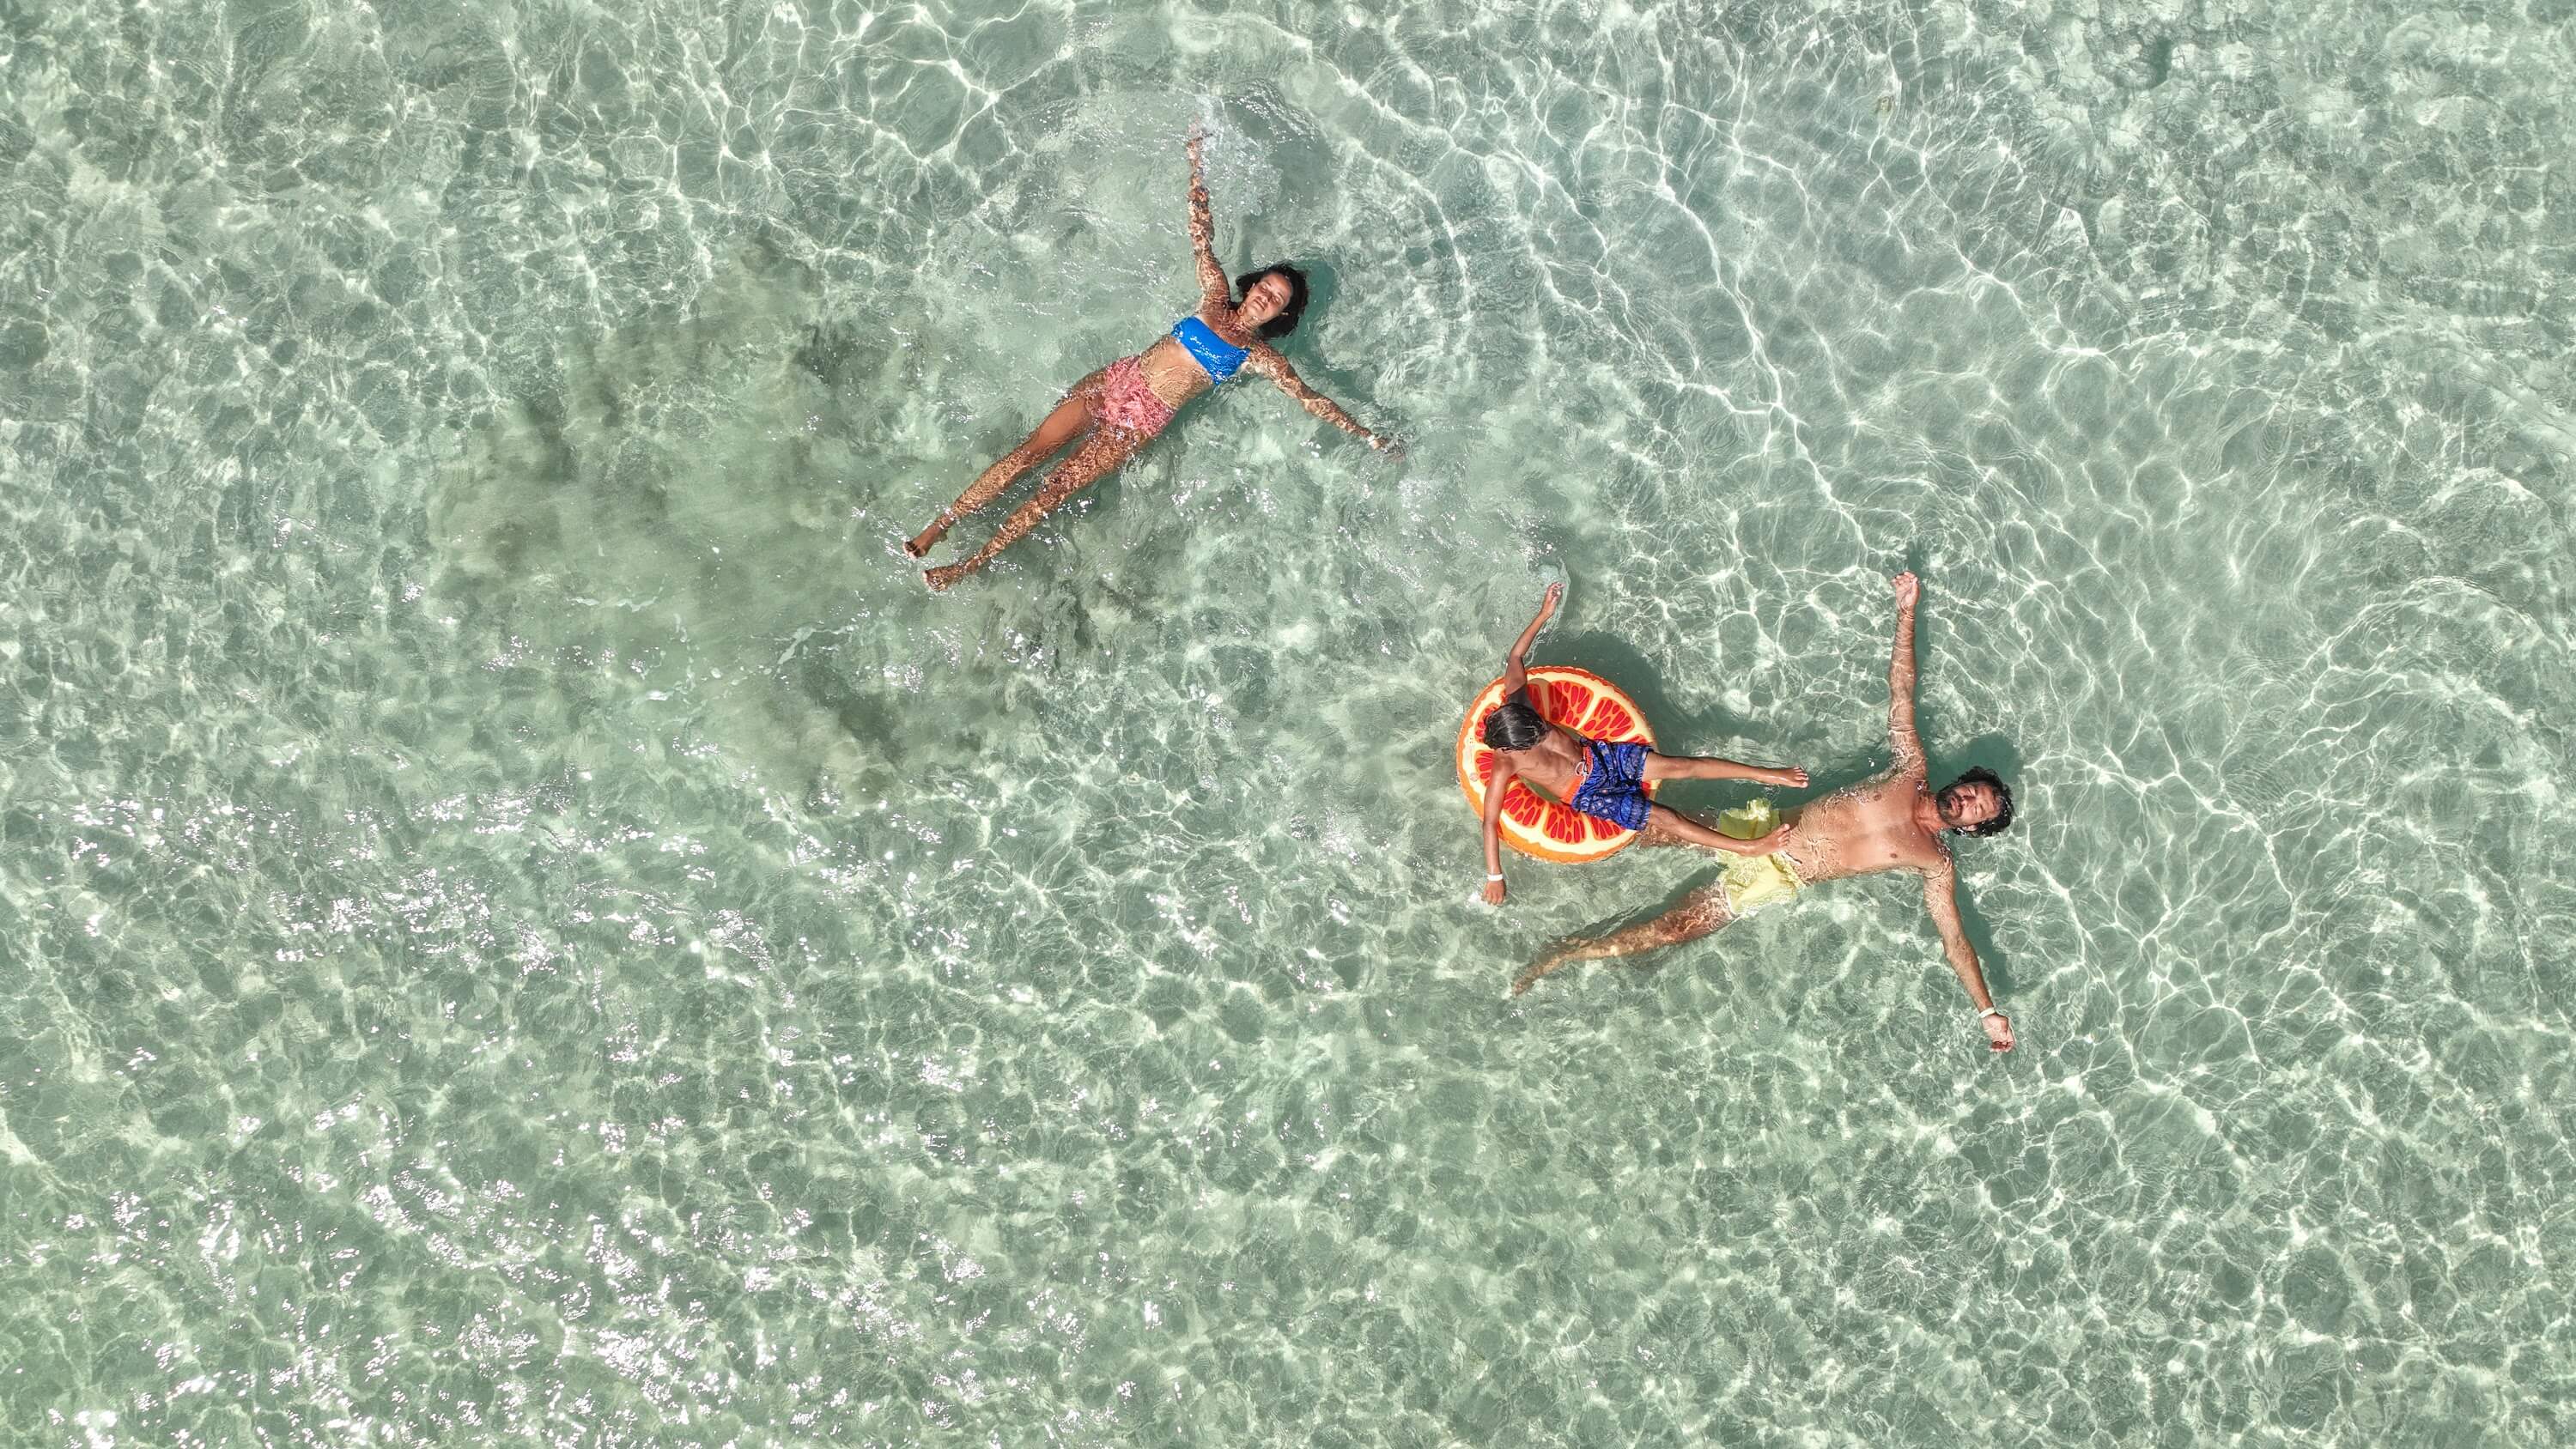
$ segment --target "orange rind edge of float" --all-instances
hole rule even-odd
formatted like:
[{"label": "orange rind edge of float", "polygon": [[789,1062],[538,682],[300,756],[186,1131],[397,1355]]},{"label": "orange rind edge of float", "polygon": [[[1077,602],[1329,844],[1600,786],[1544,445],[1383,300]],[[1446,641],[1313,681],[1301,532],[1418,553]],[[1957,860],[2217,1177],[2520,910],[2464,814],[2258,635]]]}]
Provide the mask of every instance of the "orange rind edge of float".
[{"label": "orange rind edge of float", "polygon": [[[1607,858],[1635,842],[1638,833],[1572,810],[1516,781],[1499,823],[1502,841],[1519,853],[1557,863],[1586,863]],[[1654,737],[1640,706],[1613,683],[1588,671],[1567,666],[1547,666],[1527,670],[1533,701],[1544,717],[1588,737],[1609,742],[1635,741],[1653,747]],[[1481,816],[1492,751],[1480,738],[1484,717],[1501,704],[1505,680],[1497,678],[1472,700],[1459,731],[1455,757],[1459,785],[1471,810]],[[1651,796],[1658,782],[1648,782],[1645,788]]]}]

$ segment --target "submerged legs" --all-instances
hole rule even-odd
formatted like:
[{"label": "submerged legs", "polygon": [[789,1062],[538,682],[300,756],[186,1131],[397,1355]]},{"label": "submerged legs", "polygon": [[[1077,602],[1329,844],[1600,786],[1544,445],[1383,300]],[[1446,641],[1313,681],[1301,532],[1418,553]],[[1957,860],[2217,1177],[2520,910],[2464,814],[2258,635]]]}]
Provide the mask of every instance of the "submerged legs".
[{"label": "submerged legs", "polygon": [[1543,977],[1577,961],[1619,958],[1672,946],[1710,934],[1733,921],[1720,884],[1712,884],[1693,891],[1675,909],[1643,923],[1599,937],[1573,939],[1533,962],[1514,980],[1512,995],[1522,994]]},{"label": "submerged legs", "polygon": [[1082,379],[1022,443],[989,466],[932,524],[904,545],[905,551],[916,559],[936,545],[955,521],[986,506],[1022,475],[1075,438],[1090,421],[1092,404],[1105,368]]},{"label": "submerged legs", "polygon": [[943,590],[979,569],[1084,488],[1123,465],[1148,439],[1121,429],[1104,427],[1095,431],[1067,461],[1055,470],[1035,496],[1012,514],[980,550],[963,562],[925,570],[925,578],[933,590]]}]

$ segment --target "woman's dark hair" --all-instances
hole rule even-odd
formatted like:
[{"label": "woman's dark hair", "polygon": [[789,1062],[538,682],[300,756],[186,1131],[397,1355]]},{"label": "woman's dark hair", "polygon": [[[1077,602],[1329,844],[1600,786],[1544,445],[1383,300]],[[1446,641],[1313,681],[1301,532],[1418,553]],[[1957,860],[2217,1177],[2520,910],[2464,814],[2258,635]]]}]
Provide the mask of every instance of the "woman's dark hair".
[{"label": "woman's dark hair", "polygon": [[1500,751],[1514,751],[1528,749],[1544,738],[1548,731],[1547,723],[1534,708],[1525,703],[1515,701],[1502,704],[1485,718],[1481,735],[1487,747]]},{"label": "woman's dark hair", "polygon": [[1296,328],[1309,299],[1309,286],[1305,274],[1292,264],[1281,263],[1259,268],[1241,275],[1235,281],[1239,304],[1255,285],[1274,272],[1288,279],[1291,294],[1281,312],[1258,329],[1258,336],[1267,341],[1286,336]]},{"label": "woman's dark hair", "polygon": [[1965,772],[1944,789],[1943,794],[1967,785],[1984,784],[1992,787],[1997,803],[1996,813],[1984,822],[1966,829],[1966,833],[1983,839],[1998,834],[2010,825],[2014,816],[2014,801],[2008,786],[1992,770],[1977,766]]}]

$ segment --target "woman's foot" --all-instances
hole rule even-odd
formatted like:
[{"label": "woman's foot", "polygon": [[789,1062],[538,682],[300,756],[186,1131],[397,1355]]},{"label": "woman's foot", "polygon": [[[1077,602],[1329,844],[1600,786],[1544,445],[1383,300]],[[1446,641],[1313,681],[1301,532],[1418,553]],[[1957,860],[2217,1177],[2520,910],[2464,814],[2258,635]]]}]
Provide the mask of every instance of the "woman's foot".
[{"label": "woman's foot", "polygon": [[952,564],[924,570],[924,579],[933,592],[943,592],[969,571],[962,565]]},{"label": "woman's foot", "polygon": [[916,559],[925,556],[929,549],[935,546],[945,534],[947,523],[943,520],[935,523],[901,546],[907,555]]}]

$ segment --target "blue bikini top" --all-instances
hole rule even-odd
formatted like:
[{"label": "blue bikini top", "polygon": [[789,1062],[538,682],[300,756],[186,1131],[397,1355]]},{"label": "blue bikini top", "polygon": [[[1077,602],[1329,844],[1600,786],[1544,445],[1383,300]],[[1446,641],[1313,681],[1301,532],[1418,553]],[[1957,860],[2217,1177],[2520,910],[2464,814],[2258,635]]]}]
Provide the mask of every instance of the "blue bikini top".
[{"label": "blue bikini top", "polygon": [[1198,316],[1192,315],[1182,319],[1173,326],[1170,336],[1181,343],[1216,385],[1222,385],[1231,379],[1250,355],[1249,349],[1236,346],[1226,341]]}]

